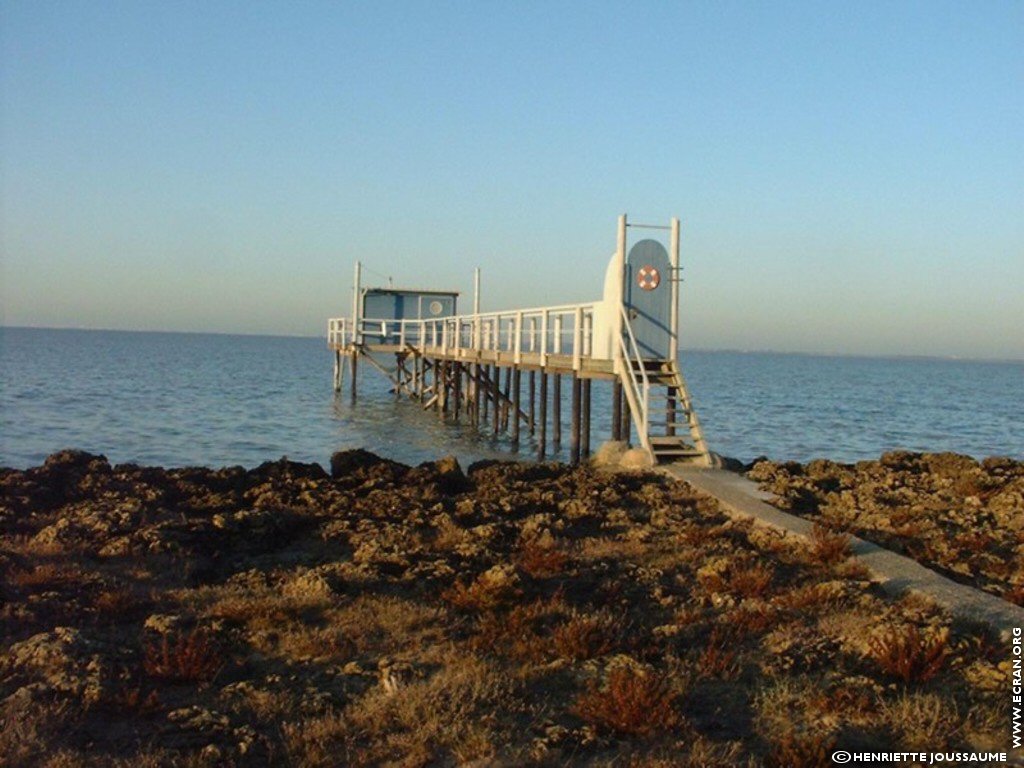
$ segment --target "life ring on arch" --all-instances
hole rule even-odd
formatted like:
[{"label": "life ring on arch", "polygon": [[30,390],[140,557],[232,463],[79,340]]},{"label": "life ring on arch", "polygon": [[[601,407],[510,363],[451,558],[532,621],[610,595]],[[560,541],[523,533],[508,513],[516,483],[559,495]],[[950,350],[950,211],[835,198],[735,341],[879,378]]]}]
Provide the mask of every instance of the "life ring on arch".
[{"label": "life ring on arch", "polygon": [[640,267],[637,273],[637,283],[640,288],[646,291],[650,291],[655,289],[659,286],[661,277],[658,269],[651,265],[645,265]]}]

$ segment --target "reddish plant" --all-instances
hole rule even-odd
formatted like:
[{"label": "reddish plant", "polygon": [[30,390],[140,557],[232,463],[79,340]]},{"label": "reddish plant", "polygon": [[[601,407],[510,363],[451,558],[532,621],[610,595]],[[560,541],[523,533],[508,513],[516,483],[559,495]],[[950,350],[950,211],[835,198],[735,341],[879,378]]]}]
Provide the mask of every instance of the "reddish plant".
[{"label": "reddish plant", "polygon": [[224,665],[224,657],[218,643],[206,632],[198,628],[187,634],[177,635],[173,639],[168,635],[164,634],[159,642],[151,642],[146,646],[143,666],[147,674],[153,677],[174,682],[202,682],[212,680]]},{"label": "reddish plant", "polygon": [[607,684],[603,688],[593,683],[578,699],[575,708],[575,713],[589,722],[614,732],[646,737],[669,730],[679,723],[680,719],[673,705],[673,695],[667,682],[663,677],[626,667],[619,667],[610,673]]},{"label": "reddish plant", "polygon": [[553,576],[562,572],[569,560],[569,556],[561,546],[554,542],[543,542],[535,538],[524,541],[517,555],[516,562],[523,571],[535,578],[540,578]]},{"label": "reddish plant", "polygon": [[882,671],[907,683],[928,681],[940,671],[949,654],[948,641],[948,631],[944,629],[930,635],[923,634],[913,625],[906,625],[902,629],[894,628],[881,635],[874,637],[870,642],[867,655],[875,662]]},{"label": "reddish plant", "polygon": [[754,563],[743,567],[737,567],[730,573],[727,584],[729,591],[740,596],[753,598],[762,596],[767,592],[772,583],[774,571],[771,566],[760,563]]},{"label": "reddish plant", "polygon": [[810,556],[813,561],[825,565],[834,565],[848,558],[851,553],[851,540],[848,534],[836,532],[816,522],[812,528],[810,539],[811,545]]},{"label": "reddish plant", "polygon": [[555,629],[552,638],[555,650],[560,657],[581,660],[594,658],[607,654],[615,648],[622,635],[621,623],[608,614],[595,614],[593,615],[576,615]]},{"label": "reddish plant", "polygon": [[739,669],[736,660],[737,652],[730,647],[734,644],[731,632],[727,632],[716,626],[712,631],[705,646],[698,659],[698,670],[704,677],[730,678],[738,674]]}]

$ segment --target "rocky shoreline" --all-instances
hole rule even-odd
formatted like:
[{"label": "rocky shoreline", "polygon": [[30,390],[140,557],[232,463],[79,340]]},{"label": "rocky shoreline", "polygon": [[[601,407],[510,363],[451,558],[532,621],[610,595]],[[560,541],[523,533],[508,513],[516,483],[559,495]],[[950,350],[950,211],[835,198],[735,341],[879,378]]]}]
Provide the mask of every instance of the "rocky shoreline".
[{"label": "rocky shoreline", "polygon": [[746,471],[748,477],[759,482],[762,489],[775,493],[775,505],[785,510],[876,543],[910,557],[952,579],[993,593],[1024,607],[1024,462],[996,456],[981,461],[953,453],[923,454],[900,451],[883,454],[879,460],[845,464],[820,459],[807,463],[759,461]]},{"label": "rocky shoreline", "polygon": [[[712,498],[656,473],[482,461],[464,471],[453,458],[409,467],[357,450],[335,454],[330,471],[281,459],[249,470],[112,466],[102,457],[66,450],[27,471],[0,469],[0,764],[45,766],[266,765],[478,765],[811,766],[828,764],[832,749],[1007,749],[1008,652],[986,628],[955,621],[917,597],[887,598],[848,555],[846,538],[821,527],[810,545],[731,521]],[[817,498],[860,487],[845,488],[847,468],[758,464],[752,472],[786,498]],[[884,458],[874,473],[937,469],[933,458]],[[981,507],[995,521],[1006,488],[1019,489],[1020,465],[996,494],[979,487]],[[932,493],[941,507],[955,491],[941,487]],[[831,501],[816,510],[831,523]]]}]

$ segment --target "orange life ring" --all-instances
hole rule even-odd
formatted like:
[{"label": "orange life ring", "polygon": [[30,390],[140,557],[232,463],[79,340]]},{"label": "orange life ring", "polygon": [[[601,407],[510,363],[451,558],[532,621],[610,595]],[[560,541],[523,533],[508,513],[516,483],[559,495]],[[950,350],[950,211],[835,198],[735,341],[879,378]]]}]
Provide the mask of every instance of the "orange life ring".
[{"label": "orange life ring", "polygon": [[660,283],[660,273],[656,268],[650,265],[644,265],[638,270],[637,277],[637,283],[640,288],[646,291],[650,291],[656,289]]}]

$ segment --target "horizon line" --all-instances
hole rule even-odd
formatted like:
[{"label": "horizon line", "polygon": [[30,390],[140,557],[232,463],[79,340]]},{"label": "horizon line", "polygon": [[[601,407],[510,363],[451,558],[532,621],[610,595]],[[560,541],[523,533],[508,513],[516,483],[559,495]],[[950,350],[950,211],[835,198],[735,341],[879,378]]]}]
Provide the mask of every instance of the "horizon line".
[{"label": "horizon line", "polygon": [[[745,349],[730,347],[680,347],[679,352],[704,352],[742,354],[765,354],[812,357],[829,357],[904,360],[930,360],[934,361],[1024,364],[1024,357],[969,357],[954,355],[941,355],[921,353],[876,353],[765,349]],[[326,334],[276,333],[253,333],[226,331],[169,330],[165,329],[128,329],[73,326],[17,325],[0,324],[0,330],[35,330],[146,334],[234,336],[238,337],[314,339],[326,338]]]}]

